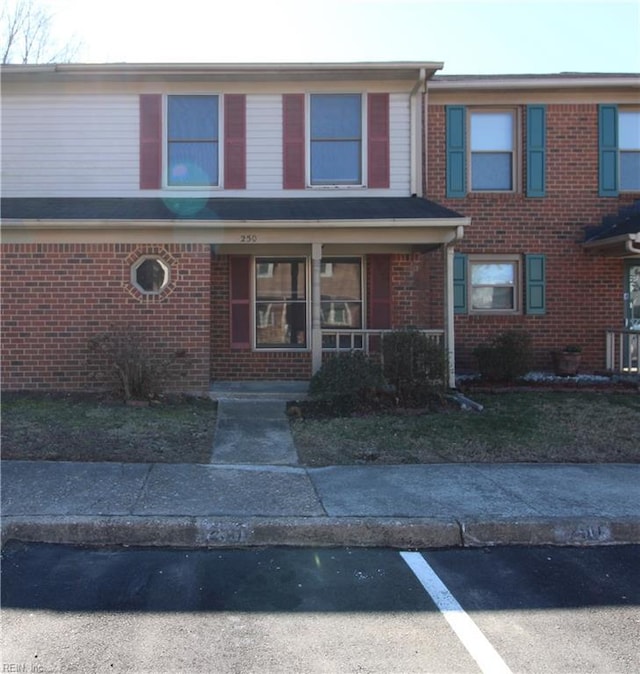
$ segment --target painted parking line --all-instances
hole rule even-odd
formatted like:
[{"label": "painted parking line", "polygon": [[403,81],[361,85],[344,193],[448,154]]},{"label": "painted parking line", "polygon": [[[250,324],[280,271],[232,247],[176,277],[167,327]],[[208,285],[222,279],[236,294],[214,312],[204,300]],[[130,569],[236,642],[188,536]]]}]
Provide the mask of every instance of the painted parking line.
[{"label": "painted parking line", "polygon": [[511,670],[477,626],[469,616],[419,552],[402,551],[401,556],[430,596],[465,648],[478,664],[483,673],[492,674],[511,674]]}]

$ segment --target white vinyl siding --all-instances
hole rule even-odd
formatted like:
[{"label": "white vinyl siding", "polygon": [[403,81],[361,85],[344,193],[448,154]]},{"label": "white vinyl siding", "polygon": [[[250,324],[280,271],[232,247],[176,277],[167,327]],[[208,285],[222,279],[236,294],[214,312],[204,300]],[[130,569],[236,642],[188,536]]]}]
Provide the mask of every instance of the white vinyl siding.
[{"label": "white vinyl siding", "polygon": [[49,96],[4,96],[2,115],[2,188],[4,196],[130,196],[139,190],[139,122],[138,95],[53,95]]},{"label": "white vinyl siding", "polygon": [[253,192],[270,193],[281,191],[283,178],[282,153],[282,99],[280,95],[248,95],[246,112],[247,116],[247,191]]},{"label": "white vinyl siding", "polygon": [[383,192],[390,196],[402,196],[407,195],[411,187],[410,128],[410,109],[409,96],[402,94],[390,94],[390,189]]},{"label": "white vinyl siding", "polygon": [[[8,94],[2,93],[2,191],[4,197],[115,197],[184,195],[184,189],[139,190],[139,94],[54,94],[46,95]],[[327,197],[331,192],[309,190],[283,191],[282,108],[281,94],[247,94],[247,190],[215,190],[215,196],[268,197],[286,196]],[[398,93],[390,95],[390,189],[363,190],[369,196],[408,196],[410,188],[410,112],[408,95]],[[192,196],[214,194],[211,188],[193,190]]]}]

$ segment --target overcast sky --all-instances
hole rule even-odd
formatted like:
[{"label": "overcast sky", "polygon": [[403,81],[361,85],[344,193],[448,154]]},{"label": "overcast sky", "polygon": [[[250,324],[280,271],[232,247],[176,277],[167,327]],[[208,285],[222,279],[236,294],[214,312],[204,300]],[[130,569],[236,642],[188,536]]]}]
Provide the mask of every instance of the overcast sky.
[{"label": "overcast sky", "polygon": [[640,0],[204,0],[41,0],[55,15],[56,32],[61,36],[75,35],[84,45],[76,60],[87,62],[204,62],[433,61],[445,61],[444,74],[473,73],[640,72]]}]

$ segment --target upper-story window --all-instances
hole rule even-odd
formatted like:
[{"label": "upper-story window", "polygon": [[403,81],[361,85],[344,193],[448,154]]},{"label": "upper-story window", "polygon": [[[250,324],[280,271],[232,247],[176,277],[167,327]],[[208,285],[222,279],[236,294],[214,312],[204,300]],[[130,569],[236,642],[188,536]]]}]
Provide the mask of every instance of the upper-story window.
[{"label": "upper-story window", "polygon": [[361,185],[363,181],[362,160],[362,96],[354,94],[315,94],[310,96],[310,180],[312,185]]},{"label": "upper-story window", "polygon": [[624,191],[640,191],[640,111],[626,111],[620,110],[618,117],[619,164],[619,190]]},{"label": "upper-story window", "polygon": [[170,95],[167,101],[167,182],[169,186],[215,186],[219,184],[219,97],[215,95]]},{"label": "upper-story window", "polygon": [[511,111],[471,111],[470,116],[470,183],[472,191],[513,191],[515,180],[514,176],[515,128],[515,113]]}]

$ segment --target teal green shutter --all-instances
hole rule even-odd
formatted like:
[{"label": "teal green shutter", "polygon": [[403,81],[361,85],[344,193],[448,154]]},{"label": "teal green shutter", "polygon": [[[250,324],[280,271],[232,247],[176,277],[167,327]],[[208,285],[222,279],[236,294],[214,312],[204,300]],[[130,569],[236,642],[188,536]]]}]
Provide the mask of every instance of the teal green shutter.
[{"label": "teal green shutter", "polygon": [[545,197],[545,183],[546,163],[545,159],[546,133],[546,110],[544,105],[528,105],[527,110],[527,197]]},{"label": "teal green shutter", "polygon": [[526,269],[526,314],[541,315],[546,313],[545,290],[545,282],[546,268],[545,256],[540,254],[525,255]]},{"label": "teal green shutter", "polygon": [[603,197],[612,197],[618,195],[618,117],[617,105],[599,105],[599,195]]},{"label": "teal green shutter", "polygon": [[466,116],[466,110],[464,106],[446,106],[446,196],[450,198],[460,198],[466,196],[466,142],[465,138]]},{"label": "teal green shutter", "polygon": [[463,254],[457,253],[454,255],[453,270],[453,295],[454,313],[460,314],[467,313],[467,256]]}]

